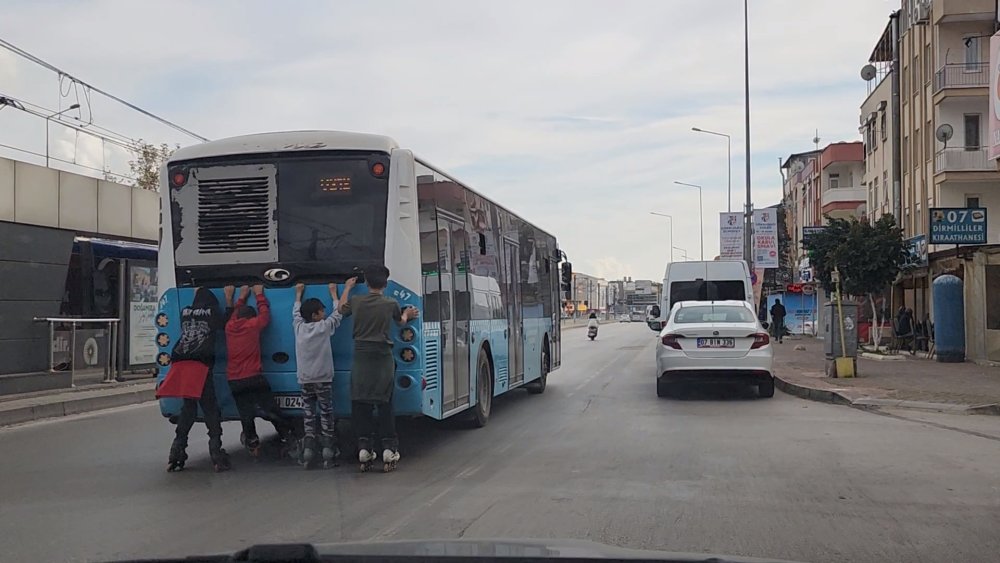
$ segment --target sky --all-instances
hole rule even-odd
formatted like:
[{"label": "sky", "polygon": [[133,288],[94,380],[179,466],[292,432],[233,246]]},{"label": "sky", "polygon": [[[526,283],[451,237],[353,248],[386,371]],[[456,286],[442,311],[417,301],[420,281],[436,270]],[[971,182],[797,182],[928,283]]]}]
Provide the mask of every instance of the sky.
[{"label": "sky", "polygon": [[[577,271],[608,278],[661,279],[674,245],[673,260],[701,258],[699,231],[703,232],[705,260],[718,255],[719,213],[727,210],[726,138],[692,132],[692,126],[732,135],[732,210],[741,211],[746,199],[742,4],[739,0],[495,1],[476,0],[243,2],[5,0],[0,37],[107,92],[212,139],[263,131],[329,129],[385,134],[492,199],[554,234]],[[859,140],[858,109],[868,91],[859,74],[896,4],[885,0],[817,0],[750,0],[751,188],[755,208],[777,204],[781,197],[780,157],[811,149],[817,130],[822,143]],[[66,116],[151,142],[188,145],[198,141],[81,88],[32,63],[0,49],[0,92],[54,111],[82,103]],[[100,169],[127,170],[127,156],[111,146],[57,125],[50,125],[50,156]],[[9,109],[0,112],[0,142],[23,150],[0,153],[35,162],[45,150],[45,120]],[[697,189],[674,185],[675,180],[703,186],[701,207]]]}]

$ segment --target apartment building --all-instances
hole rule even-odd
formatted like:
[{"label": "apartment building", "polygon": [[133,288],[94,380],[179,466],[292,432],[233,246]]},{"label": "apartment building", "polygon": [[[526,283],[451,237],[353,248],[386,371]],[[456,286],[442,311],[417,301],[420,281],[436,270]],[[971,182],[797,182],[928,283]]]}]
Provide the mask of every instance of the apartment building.
[{"label": "apartment building", "polygon": [[860,142],[837,142],[829,145],[822,149],[790,155],[782,164],[782,169],[786,171],[783,192],[786,211],[786,222],[791,238],[792,263],[802,268],[808,268],[804,261],[805,253],[801,245],[805,229],[825,225],[826,217],[841,218],[865,216],[868,203],[868,190],[864,183],[865,171],[864,145]]},{"label": "apartment building", "polygon": [[[975,360],[1000,360],[1000,176],[996,161],[989,158],[988,137],[990,82],[989,41],[997,29],[997,0],[902,0],[898,14],[899,32],[900,181],[899,222],[915,253],[920,255],[893,290],[893,307],[907,306],[920,320],[932,314],[932,280],[945,272],[965,279],[967,356]],[[885,70],[891,60],[892,40],[891,22],[877,42],[870,61],[881,69],[861,108],[861,130],[865,140],[864,184],[871,216],[892,212],[893,145],[890,76]],[[988,224],[987,246],[965,247],[927,245],[931,207],[987,208],[997,219]],[[997,297],[987,297],[989,288]]]}]

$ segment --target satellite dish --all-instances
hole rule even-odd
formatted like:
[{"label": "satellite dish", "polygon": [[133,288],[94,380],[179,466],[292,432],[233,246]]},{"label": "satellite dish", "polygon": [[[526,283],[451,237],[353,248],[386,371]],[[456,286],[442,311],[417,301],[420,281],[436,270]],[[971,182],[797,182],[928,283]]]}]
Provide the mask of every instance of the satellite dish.
[{"label": "satellite dish", "polygon": [[866,81],[870,81],[876,77],[877,73],[875,66],[868,64],[863,67],[860,74],[862,79]]},{"label": "satellite dish", "polygon": [[793,173],[797,173],[803,170],[804,169],[804,165],[801,161],[797,160],[792,163],[791,170]]},{"label": "satellite dish", "polygon": [[954,131],[953,127],[949,124],[942,124],[936,129],[935,133],[936,139],[946,145],[949,140],[953,137]]}]

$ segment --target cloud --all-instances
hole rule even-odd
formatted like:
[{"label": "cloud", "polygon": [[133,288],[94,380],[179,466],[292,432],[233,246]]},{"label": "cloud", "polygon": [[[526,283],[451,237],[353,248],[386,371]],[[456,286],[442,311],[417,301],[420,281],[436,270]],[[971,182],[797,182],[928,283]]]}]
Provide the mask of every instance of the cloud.
[{"label": "cloud", "polygon": [[[269,130],[336,129],[384,133],[555,235],[579,271],[600,276],[660,279],[672,245],[686,249],[689,258],[699,257],[702,223],[706,259],[718,254],[718,213],[727,209],[726,140],[690,131],[695,126],[732,134],[732,209],[742,210],[745,190],[743,87],[743,23],[740,3],[732,0],[654,1],[452,2],[306,2],[293,11],[265,2],[190,2],[15,2],[0,23],[1,36],[104,88],[212,138]],[[826,3],[755,0],[751,3],[752,183],[756,206],[772,205],[781,197],[777,158],[811,148],[816,129],[825,142],[857,139],[857,114],[866,91],[857,75],[887,19],[889,3],[846,0],[833,12]],[[101,125],[150,141],[191,144],[183,135],[95,98],[84,102]],[[0,72],[24,96],[54,107],[61,102],[55,79],[19,64],[13,80]],[[701,218],[697,191],[673,185],[674,179],[704,185]],[[673,244],[668,221],[648,211],[673,215]]]}]

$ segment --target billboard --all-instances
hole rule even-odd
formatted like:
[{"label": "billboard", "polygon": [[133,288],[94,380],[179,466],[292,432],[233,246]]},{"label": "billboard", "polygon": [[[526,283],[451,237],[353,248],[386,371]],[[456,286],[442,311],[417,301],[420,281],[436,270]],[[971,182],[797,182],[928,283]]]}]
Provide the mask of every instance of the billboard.
[{"label": "billboard", "polygon": [[753,231],[754,267],[758,269],[779,268],[777,223],[776,210],[772,208],[754,210],[753,218],[754,232]]},{"label": "billboard", "polygon": [[635,291],[634,289],[636,295],[654,295],[652,281],[650,280],[637,280],[634,282],[635,286]]},{"label": "billboard", "polygon": [[929,244],[963,244],[978,245],[987,244],[987,208],[930,208],[930,215]]},{"label": "billboard", "polygon": [[133,265],[129,263],[128,272],[129,291],[128,296],[128,363],[130,367],[153,364],[155,360],[157,349],[156,339],[157,331],[154,321],[158,304],[158,291],[157,268],[153,266]]},{"label": "billboard", "polygon": [[1000,32],[991,37],[989,44],[989,62],[990,66],[989,73],[990,80],[989,85],[989,101],[988,152],[990,160],[1000,158]]},{"label": "billboard", "polygon": [[720,259],[729,259],[742,260],[744,251],[744,222],[742,213],[724,212],[720,214]]}]

